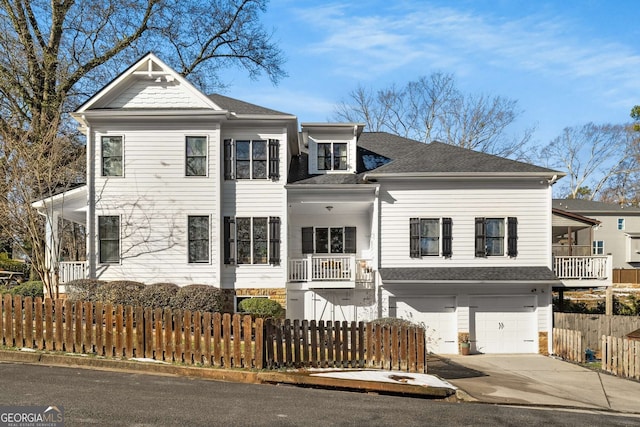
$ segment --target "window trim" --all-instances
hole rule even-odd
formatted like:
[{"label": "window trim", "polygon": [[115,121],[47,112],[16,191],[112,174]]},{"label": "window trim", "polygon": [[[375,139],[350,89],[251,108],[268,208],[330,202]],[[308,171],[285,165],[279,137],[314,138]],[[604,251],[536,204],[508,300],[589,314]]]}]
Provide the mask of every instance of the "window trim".
[{"label": "window trim", "polygon": [[[192,178],[197,178],[208,177],[209,173],[209,140],[208,136],[204,135],[185,135],[184,142],[185,140],[185,160],[184,169],[185,177]],[[205,152],[204,156],[188,156],[188,143],[190,138],[198,139],[203,138],[205,141]],[[200,158],[204,157],[205,166],[204,167],[204,174],[192,175],[188,173],[189,158]]]},{"label": "window trim", "polygon": [[[448,258],[452,257],[452,218],[448,217],[443,217],[439,218],[433,217],[413,217],[409,219],[410,225],[409,235],[410,243],[410,258],[437,257],[441,257]],[[437,221],[438,225],[438,234],[437,238],[438,242],[438,247],[437,254],[422,254],[422,244],[421,244],[423,237],[421,232],[422,228],[422,221]]]},{"label": "window trim", "polygon": [[592,243],[592,255],[604,255],[605,253],[605,244],[604,240],[593,240]]},{"label": "window trim", "polygon": [[[239,138],[233,139],[229,138],[224,140],[223,156],[224,158],[224,180],[255,181],[279,181],[280,177],[280,140],[269,138]],[[237,166],[238,162],[237,153],[237,142],[249,142],[249,171],[250,177],[246,178],[238,178],[237,173]],[[253,178],[253,171],[254,161],[258,161],[253,159],[253,142],[265,142],[265,159],[260,161],[265,163],[265,178]],[[245,162],[248,160],[240,160]]]},{"label": "window trim", "polygon": [[[235,265],[278,266],[281,262],[281,218],[276,216],[240,216],[234,217],[224,216],[224,265]],[[265,263],[254,263],[254,219],[266,219],[266,247],[267,251]],[[237,219],[249,219],[249,226],[251,231],[249,249],[251,262],[238,262],[238,249],[239,245]]]},{"label": "window trim", "polygon": [[[211,224],[211,215],[187,215],[187,263],[190,265],[207,264],[211,264],[211,231],[212,233]],[[192,218],[206,218],[207,232],[206,238],[207,246],[207,260],[191,260],[191,246],[192,240],[190,236],[191,226],[190,222]],[[204,240],[203,238],[198,240]]]},{"label": "window trim", "polygon": [[[518,236],[518,222],[517,217],[495,217],[475,217],[475,256],[484,258],[491,257],[509,257],[514,258],[518,256],[518,250],[517,246]],[[503,234],[500,238],[502,239],[502,254],[489,254],[487,242],[489,238],[487,235],[487,220],[501,220],[503,225]],[[491,237],[495,239],[496,237]]]},{"label": "window trim", "polygon": [[[316,141],[316,155],[315,164],[316,170],[321,173],[332,172],[336,172],[343,173],[349,170],[349,141]],[[330,145],[330,162],[331,168],[329,169],[320,166],[320,154],[319,149],[321,145]],[[344,146],[345,158],[345,168],[336,168],[335,165],[337,157],[335,156],[336,150],[334,147],[336,145],[340,145]],[[326,155],[321,158],[326,161],[327,156]]]},{"label": "window trim", "polygon": [[[313,226],[309,227],[302,227],[302,253],[307,254],[331,256],[334,255],[348,255],[357,253],[357,227],[353,226]],[[342,242],[343,252],[331,252],[331,229],[342,229]],[[327,252],[317,252],[317,229],[327,229]]]},{"label": "window trim", "polygon": [[[97,235],[98,239],[98,263],[102,265],[117,265],[121,263],[121,243],[122,239],[121,222],[121,217],[118,215],[98,215],[98,231]],[[101,236],[101,220],[104,218],[117,218],[117,222],[118,234],[117,239],[113,238],[109,239],[103,239]],[[103,253],[102,244],[103,240],[112,241],[117,240],[117,260],[109,260],[103,259]]]},{"label": "window trim", "polygon": [[[121,178],[125,177],[125,138],[123,134],[116,134],[112,135],[106,134],[101,134],[100,137],[100,171],[101,177],[110,178]],[[116,157],[120,157],[121,161],[121,175],[109,175],[105,174],[105,168],[104,141],[105,138],[120,138],[121,142],[121,147],[120,156],[108,156],[108,158]]]}]

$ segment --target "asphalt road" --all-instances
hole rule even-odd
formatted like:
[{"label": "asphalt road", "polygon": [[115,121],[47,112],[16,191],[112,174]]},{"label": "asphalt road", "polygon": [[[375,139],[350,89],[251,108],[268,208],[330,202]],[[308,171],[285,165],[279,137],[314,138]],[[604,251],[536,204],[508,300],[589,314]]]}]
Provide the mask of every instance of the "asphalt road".
[{"label": "asphalt road", "polygon": [[466,403],[452,403],[404,397],[376,395],[328,390],[309,389],[286,386],[239,384],[186,378],[22,364],[0,363],[0,405],[58,405],[64,408],[65,426],[88,425],[113,426],[236,426],[424,426],[428,425],[481,426],[635,426],[640,425],[640,418],[618,414],[552,409],[535,409]]}]

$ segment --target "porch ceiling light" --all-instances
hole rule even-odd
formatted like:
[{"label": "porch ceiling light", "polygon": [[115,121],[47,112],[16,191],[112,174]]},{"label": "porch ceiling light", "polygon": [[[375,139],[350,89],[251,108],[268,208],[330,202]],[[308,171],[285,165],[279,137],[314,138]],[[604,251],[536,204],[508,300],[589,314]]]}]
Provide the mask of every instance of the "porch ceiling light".
[{"label": "porch ceiling light", "polygon": [[325,207],[327,210],[327,211],[331,212],[331,211],[333,208],[333,206],[329,205]]}]

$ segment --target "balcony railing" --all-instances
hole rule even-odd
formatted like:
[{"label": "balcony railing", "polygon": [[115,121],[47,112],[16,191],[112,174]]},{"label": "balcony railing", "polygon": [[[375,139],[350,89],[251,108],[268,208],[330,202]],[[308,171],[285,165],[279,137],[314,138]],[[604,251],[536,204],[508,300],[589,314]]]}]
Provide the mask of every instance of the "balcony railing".
[{"label": "balcony railing", "polygon": [[374,274],[369,261],[361,259],[357,259],[353,256],[326,256],[308,255],[306,258],[290,259],[289,264],[289,282],[350,282],[365,287],[372,285],[374,280]]},{"label": "balcony railing", "polygon": [[556,256],[554,259],[554,272],[559,279],[588,280],[612,280],[612,265],[610,256]]},{"label": "balcony railing", "polygon": [[59,263],[59,282],[62,284],[67,283],[74,280],[87,278],[87,265],[86,261],[67,261]]}]

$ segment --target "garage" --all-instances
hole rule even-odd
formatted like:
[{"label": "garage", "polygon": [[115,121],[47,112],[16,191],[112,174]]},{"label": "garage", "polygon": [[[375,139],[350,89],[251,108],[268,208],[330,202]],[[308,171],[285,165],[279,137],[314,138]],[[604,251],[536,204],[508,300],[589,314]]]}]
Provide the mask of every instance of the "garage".
[{"label": "garage", "polygon": [[427,343],[427,351],[442,354],[458,354],[457,337],[456,296],[413,297],[409,296],[404,297],[389,297],[390,316],[410,320],[414,322],[422,324],[426,327]]},{"label": "garage", "polygon": [[523,296],[501,296],[477,297],[470,299],[470,336],[472,343],[472,350],[482,353],[538,353],[537,316],[536,295],[525,295]]}]

